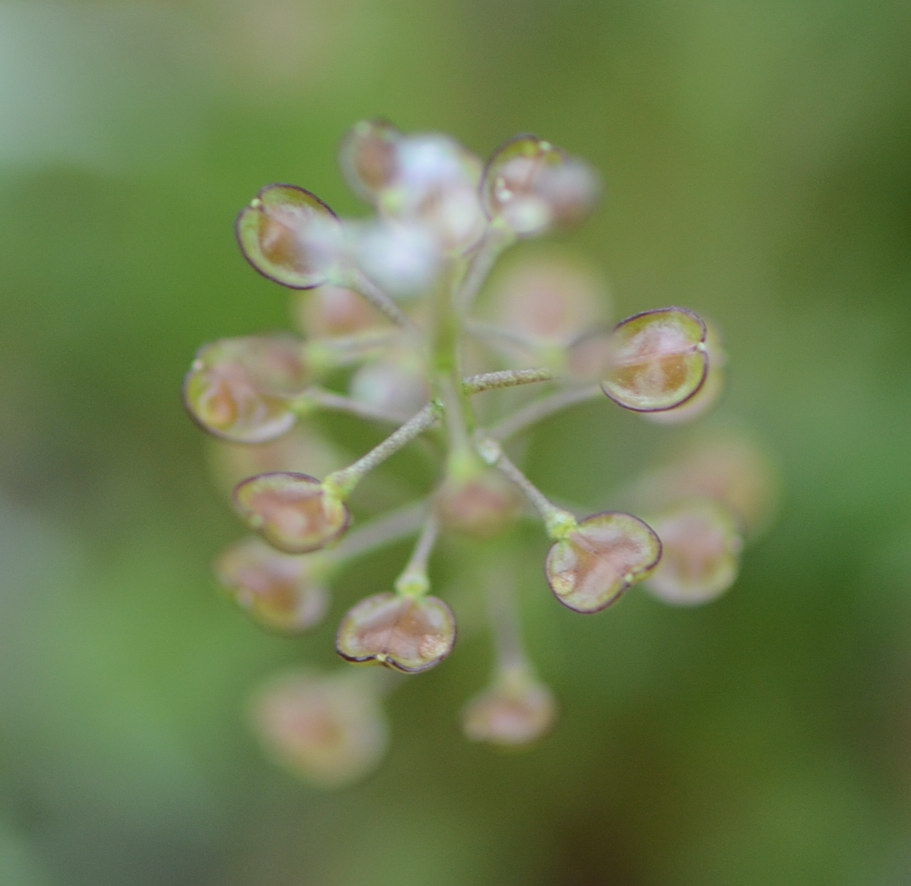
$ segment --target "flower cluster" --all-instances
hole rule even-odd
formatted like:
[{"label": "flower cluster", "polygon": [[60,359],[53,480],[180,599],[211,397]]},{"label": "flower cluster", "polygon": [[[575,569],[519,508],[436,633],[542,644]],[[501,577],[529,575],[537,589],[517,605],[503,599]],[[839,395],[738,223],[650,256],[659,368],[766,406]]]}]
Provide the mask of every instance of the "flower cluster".
[{"label": "flower cluster", "polygon": [[[561,410],[597,397],[659,421],[688,421],[710,408],[721,390],[724,356],[715,330],[686,307],[662,307],[638,313],[609,328],[603,318],[605,296],[596,274],[562,257],[532,256],[488,281],[499,255],[515,243],[576,225],[588,216],[600,194],[600,178],[586,162],[539,138],[523,134],[504,143],[485,164],[455,141],[439,134],[405,134],[384,120],[358,123],[341,143],[340,160],[348,184],[376,210],[371,220],[342,221],[319,197],[293,184],[266,185],[240,214],[235,228],[242,253],[257,272],[294,291],[293,314],[304,336],[283,333],[219,340],[200,349],[184,382],[184,399],[194,421],[223,443],[218,470],[232,480],[234,509],[252,534],[231,545],[215,562],[216,577],[251,617],[270,628],[296,634],[320,622],[330,606],[329,586],[348,561],[414,534],[414,551],[395,581],[352,606],[339,622],[335,648],[342,659],[414,674],[433,668],[449,656],[457,638],[457,616],[449,604],[435,594],[429,566],[434,551],[447,534],[469,535],[489,545],[529,514],[538,518],[551,546],[541,550],[545,580],[557,602],[579,613],[598,613],[642,581],[661,601],[696,604],[721,595],[735,581],[742,538],[766,505],[762,459],[743,440],[713,440],[643,480],[635,490],[648,518],[614,510],[579,516],[541,491],[506,452],[511,442]],[[374,764],[387,738],[378,699],[390,684],[362,672],[320,674],[309,671],[289,674],[263,688],[253,706],[255,725],[271,753],[314,783],[337,784],[352,780]],[[523,646],[514,597],[504,582],[490,580],[489,606],[497,656],[491,684],[463,708],[463,729],[469,738],[500,745],[522,745],[543,736],[556,717],[552,691],[537,677]],[[422,499],[361,521],[349,508],[356,489],[389,457],[424,435],[433,439],[439,453],[439,481]],[[373,449],[346,464],[319,431],[320,412],[342,412],[395,429]]]}]

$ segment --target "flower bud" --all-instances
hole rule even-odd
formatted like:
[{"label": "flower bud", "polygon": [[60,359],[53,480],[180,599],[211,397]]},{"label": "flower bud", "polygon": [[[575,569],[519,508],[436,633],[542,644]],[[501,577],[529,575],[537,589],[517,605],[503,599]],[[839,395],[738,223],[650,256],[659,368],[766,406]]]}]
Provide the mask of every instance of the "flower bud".
[{"label": "flower bud", "polygon": [[461,254],[479,241],[486,227],[486,221],[477,193],[481,169],[480,161],[452,139],[438,134],[416,134],[401,138],[396,149],[396,172],[392,185],[381,194],[380,208],[386,216],[398,222],[416,225],[431,236],[440,249],[447,253]]},{"label": "flower bud", "polygon": [[650,509],[657,509],[694,498],[709,498],[721,504],[735,516],[749,538],[753,538],[765,528],[776,507],[780,491],[780,476],[764,450],[749,437],[732,431],[716,432],[703,434],[665,465],[649,474],[639,486],[638,497],[643,506]]},{"label": "flower bud", "polygon": [[300,293],[292,300],[292,314],[296,327],[311,339],[347,337],[353,336],[379,328],[388,327],[388,321],[361,295],[348,288],[326,284],[311,292]]},{"label": "flower bud", "polygon": [[449,478],[440,486],[435,496],[435,507],[438,518],[446,530],[481,540],[490,540],[513,526],[521,512],[522,500],[515,485],[495,469],[485,468],[482,472],[465,480]]},{"label": "flower bud", "polygon": [[309,372],[303,360],[301,343],[289,336],[250,336],[217,341],[200,349],[184,381],[183,392],[185,405],[191,415],[203,429],[216,436],[239,443],[261,443],[277,438],[292,427],[296,419],[289,402],[305,390],[309,382]]},{"label": "flower bud", "polygon": [[296,289],[309,289],[330,281],[336,276],[342,251],[340,223],[331,208],[309,191],[293,185],[275,184],[264,187],[247,207],[242,210],[236,222],[236,234],[243,255],[258,272],[284,286]]},{"label": "flower bud", "polygon": [[666,308],[639,313],[617,324],[612,334],[607,357],[608,369],[602,381],[602,389],[608,397],[627,409],[643,412],[666,410],[681,405],[697,392],[705,380],[708,364],[705,344],[706,330],[704,322],[693,312],[680,308]]},{"label": "flower bud", "polygon": [[450,654],[455,643],[456,633],[455,617],[448,605],[438,598],[430,596],[415,597],[389,592],[372,595],[361,601],[344,616],[338,631],[336,645],[339,655],[351,662],[380,664],[406,673],[417,673],[436,666]]},{"label": "flower bud", "polygon": [[234,490],[234,503],[241,517],[250,528],[258,532],[273,546],[288,553],[304,553],[324,547],[344,533],[350,522],[350,513],[345,504],[327,492],[320,481],[308,475],[288,472],[275,472],[257,475],[241,482]]},{"label": "flower bud", "polygon": [[381,118],[358,122],[345,136],[340,147],[339,159],[344,177],[354,192],[365,201],[372,204],[376,203],[383,191],[393,183],[398,169],[397,148],[403,134],[391,123]]},{"label": "flower bud", "polygon": [[661,555],[661,542],[651,527],[637,517],[621,512],[606,512],[587,517],[565,538],[555,542],[546,557],[546,574],[550,588],[559,601],[569,608],[582,613],[595,613],[616,602],[631,585],[644,579],[655,567]]},{"label": "flower bud", "polygon": [[469,701],[462,712],[462,729],[469,739],[503,747],[516,747],[533,743],[548,733],[553,726],[557,713],[557,707],[553,694],[549,688],[524,670],[504,672],[492,686]]},{"label": "flower bud", "polygon": [[268,682],[255,693],[250,706],[251,724],[266,753],[277,763],[312,785],[327,789],[343,787],[359,780],[375,768],[385,753],[388,745],[388,725],[371,681],[365,680],[368,675],[348,672],[330,676],[303,670],[282,674]]},{"label": "flower bud", "polygon": [[490,298],[493,321],[508,330],[522,334],[538,345],[542,353],[536,359],[548,363],[548,351],[556,351],[562,362],[567,360],[566,350],[571,343],[600,324],[607,308],[606,287],[593,270],[575,261],[547,254],[519,261],[495,279]]},{"label": "flower bud", "polygon": [[645,586],[653,595],[668,603],[682,605],[695,605],[713,600],[729,588],[736,580],[742,543],[735,521],[729,511],[709,499],[691,501],[668,510],[651,522],[662,541],[662,559]]},{"label": "flower bud", "polygon": [[583,161],[532,135],[520,135],[506,142],[492,156],[485,169],[481,184],[481,196],[485,212],[490,219],[501,224],[519,236],[536,236],[556,227],[568,227],[581,221],[589,214],[600,193],[600,183],[597,174]]},{"label": "flower bud", "polygon": [[325,565],[315,554],[307,557],[286,554],[275,550],[257,537],[249,537],[231,545],[215,561],[214,570],[220,583],[231,592],[234,599],[255,620],[267,627],[290,633],[300,633],[319,623],[326,612],[328,601],[327,591],[319,576]]}]

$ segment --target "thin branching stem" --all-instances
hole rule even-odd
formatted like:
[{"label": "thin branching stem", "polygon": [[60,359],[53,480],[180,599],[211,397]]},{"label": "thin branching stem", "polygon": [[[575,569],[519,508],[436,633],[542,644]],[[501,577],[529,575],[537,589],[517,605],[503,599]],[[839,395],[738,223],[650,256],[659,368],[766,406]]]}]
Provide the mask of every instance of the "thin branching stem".
[{"label": "thin branching stem", "polygon": [[492,390],[555,380],[555,371],[546,367],[534,367],[514,370],[502,370],[465,377],[462,381],[463,392],[470,395]]},{"label": "thin branching stem", "polygon": [[387,513],[353,529],[346,535],[333,551],[341,559],[347,560],[370,554],[417,532],[426,519],[426,503],[416,502]]},{"label": "thin branching stem", "polygon": [[516,590],[515,572],[501,568],[494,576],[486,581],[488,608],[497,660],[497,672],[509,671],[527,668],[528,664],[522,636],[518,607],[518,597]]},{"label": "thin branching stem", "polygon": [[408,416],[385,409],[335,393],[319,387],[311,387],[305,394],[302,401],[328,411],[339,412],[372,421],[400,425],[407,421]]},{"label": "thin branching stem", "polygon": [[413,597],[421,596],[429,590],[430,584],[428,573],[428,565],[430,557],[439,535],[439,525],[435,515],[425,513],[425,519],[410,559],[395,583],[395,588],[398,593]]},{"label": "thin branching stem", "polygon": [[401,331],[387,331],[365,332],[347,336],[314,338],[303,343],[303,352],[308,362],[319,366],[325,365],[331,368],[346,366],[362,361],[373,354],[391,346],[402,336]]},{"label": "thin branching stem", "polygon": [[539,352],[545,343],[524,333],[481,320],[472,319],[465,321],[465,331],[473,337],[513,353],[520,351],[526,354]]},{"label": "thin branching stem", "polygon": [[395,325],[417,336],[422,335],[419,329],[409,316],[400,308],[390,296],[362,273],[356,273],[350,281],[346,281],[348,286],[361,295],[376,309]]},{"label": "thin branching stem", "polygon": [[454,300],[456,309],[463,316],[470,310],[488,277],[493,266],[499,256],[512,240],[514,236],[503,229],[489,227],[480,243],[472,254],[468,268]]},{"label": "thin branching stem", "polygon": [[508,457],[497,442],[489,437],[478,439],[478,447],[486,461],[496,467],[522,491],[544,520],[548,534],[553,538],[563,538],[577,526],[575,518],[571,513],[560,508],[551,501]]},{"label": "thin branching stem", "polygon": [[521,433],[552,415],[572,406],[598,398],[603,394],[599,385],[587,385],[558,391],[527,404],[491,427],[489,433],[496,439],[504,441]]},{"label": "thin branching stem", "polygon": [[343,499],[347,497],[362,478],[368,473],[437,422],[443,410],[440,403],[435,400],[428,403],[392,434],[363,456],[348,467],[335,472],[326,477],[323,484],[329,490]]}]

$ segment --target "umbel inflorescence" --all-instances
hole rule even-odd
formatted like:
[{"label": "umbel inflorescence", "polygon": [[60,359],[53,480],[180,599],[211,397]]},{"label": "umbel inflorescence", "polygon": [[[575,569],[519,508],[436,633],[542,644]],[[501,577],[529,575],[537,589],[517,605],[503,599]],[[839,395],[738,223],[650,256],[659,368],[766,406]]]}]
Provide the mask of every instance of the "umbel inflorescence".
[{"label": "umbel inflorescence", "polygon": [[[720,389],[723,353],[703,319],[684,307],[661,307],[636,314],[608,328],[600,314],[604,301],[591,275],[562,259],[531,257],[490,288],[487,280],[498,257],[514,243],[576,225],[588,216],[599,196],[600,179],[588,164],[536,136],[519,135],[498,148],[485,164],[445,135],[402,133],[384,120],[358,123],[341,143],[341,167],[353,190],[376,210],[371,220],[343,221],[315,194],[291,184],[265,186],[236,219],[241,252],[259,273],[296,292],[294,307],[305,335],[263,334],[216,341],[200,349],[184,382],[185,405],[201,428],[228,443],[220,462],[234,478],[233,505],[252,534],[224,550],[214,566],[220,582],[255,620],[271,628],[296,634],[321,621],[328,607],[328,584],[349,560],[414,535],[414,549],[391,588],[378,588],[341,616],[335,644],[342,659],[414,674],[433,668],[453,652],[459,613],[433,585],[432,554],[448,533],[475,536],[494,549],[519,519],[533,514],[541,523],[542,582],[561,605],[580,613],[600,613],[640,581],[668,603],[699,603],[720,595],[735,580],[742,536],[763,506],[757,456],[739,441],[719,440],[685,453],[639,487],[649,518],[615,510],[577,515],[537,487],[507,453],[511,442],[562,410],[595,397],[645,416],[689,421],[712,405]],[[383,750],[386,733],[379,702],[390,683],[345,670],[329,674],[305,671],[284,675],[261,690],[253,705],[255,724],[272,754],[310,780],[329,785],[350,781],[371,766]],[[470,738],[508,746],[529,743],[549,729],[556,711],[551,691],[537,678],[520,639],[515,602],[499,575],[490,575],[488,590],[497,662],[491,684],[462,710],[463,729]],[[419,438],[428,438],[438,465],[437,481],[419,501],[362,519],[354,492],[385,460]],[[391,433],[368,452],[343,465],[319,433],[320,413],[336,411],[391,428]],[[454,599],[478,586],[468,571],[470,587],[446,587]]]}]

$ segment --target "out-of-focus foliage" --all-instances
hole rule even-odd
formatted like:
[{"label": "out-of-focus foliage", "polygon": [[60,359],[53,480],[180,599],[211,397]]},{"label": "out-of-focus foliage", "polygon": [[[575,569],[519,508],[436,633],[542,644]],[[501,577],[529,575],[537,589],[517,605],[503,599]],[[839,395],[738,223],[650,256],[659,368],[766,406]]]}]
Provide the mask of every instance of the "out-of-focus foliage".
[{"label": "out-of-focus foliage", "polygon": [[[0,882],[24,886],[386,884],[906,883],[911,877],[911,598],[908,331],[911,327],[908,207],[911,145],[910,8],[900,0],[767,3],[554,3],[268,0],[123,1],[0,0],[0,208],[3,220],[0,356]],[[234,518],[209,487],[199,436],[179,405],[180,379],[199,342],[288,327],[285,294],[252,272],[236,251],[231,226],[236,212],[266,180],[292,181],[314,190],[345,215],[360,211],[328,160],[351,120],[386,114],[407,130],[447,130],[481,152],[515,131],[534,131],[589,159],[605,176],[606,201],[583,230],[565,239],[602,260],[620,317],[642,304],[688,304],[724,328],[730,386],[711,423],[742,417],[775,453],[786,487],[779,519],[751,549],[734,589],[708,608],[669,609],[634,589],[619,607],[582,622],[554,601],[536,562],[517,575],[539,674],[561,699],[562,722],[529,754],[503,754],[461,739],[460,708],[485,686],[490,653],[466,633],[461,653],[388,700],[396,735],[385,767],[362,785],[329,795],[302,785],[263,759],[245,724],[245,700],[270,672],[333,655],[331,629],[320,629],[306,642],[254,630],[214,588],[209,560],[238,534]],[[551,436],[580,441],[571,458],[548,447],[548,429],[536,440],[529,471],[591,510],[623,487],[628,470],[687,441],[687,428],[651,426],[599,403],[581,408]],[[349,571],[337,612],[388,585],[402,551]],[[356,423],[337,419],[338,444],[356,454],[371,442]],[[420,488],[421,459],[388,467]]]}]

